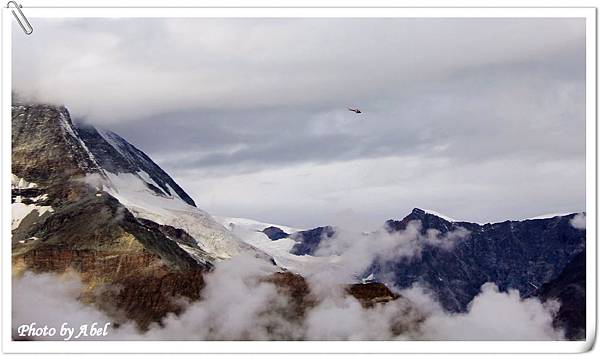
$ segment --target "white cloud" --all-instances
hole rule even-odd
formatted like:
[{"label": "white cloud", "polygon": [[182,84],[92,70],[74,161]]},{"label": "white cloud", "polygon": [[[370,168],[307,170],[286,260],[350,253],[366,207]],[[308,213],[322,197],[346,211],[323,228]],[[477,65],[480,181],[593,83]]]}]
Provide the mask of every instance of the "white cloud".
[{"label": "white cloud", "polygon": [[500,292],[495,284],[487,283],[482,285],[480,294],[476,296],[469,305],[466,314],[449,314],[439,311],[428,316],[422,326],[422,331],[425,339],[438,340],[541,340],[559,340],[564,338],[563,331],[555,330],[552,325],[553,317],[558,310],[559,302],[551,301],[543,304],[536,298],[521,299],[517,290],[510,290],[504,293]]},{"label": "white cloud", "polygon": [[287,308],[288,300],[278,293],[274,285],[269,283],[260,283],[260,279],[274,272],[275,268],[264,261],[244,255],[240,255],[229,260],[218,263],[213,273],[207,275],[205,288],[202,293],[202,299],[189,305],[181,316],[169,315],[162,322],[163,326],[154,325],[143,338],[149,339],[172,340],[261,340],[283,338],[297,338],[301,330],[285,318],[278,310]]},{"label": "white cloud", "polygon": [[[70,327],[74,327],[77,334],[82,325],[90,326],[95,323],[102,327],[110,321],[114,324],[113,319],[91,305],[80,300],[84,286],[76,273],[68,273],[61,275],[49,273],[36,274],[26,271],[22,277],[13,276],[12,285],[12,310],[13,338],[20,338],[42,340],[64,340],[65,336],[60,336],[60,330],[64,322]],[[41,328],[45,326],[56,329],[56,335],[36,337],[29,336],[29,331],[24,331],[26,336],[19,336],[19,327],[36,323],[35,328]],[[132,333],[134,328],[128,324],[122,326],[119,332],[126,333]],[[103,337],[82,336],[79,340],[103,339]],[[112,327],[108,329],[113,333]],[[76,334],[71,339],[75,340]]]},{"label": "white cloud", "polygon": [[574,228],[584,230],[586,229],[586,217],[585,213],[581,213],[576,215],[570,220],[570,223]]},{"label": "white cloud", "polygon": [[[180,316],[170,315],[163,319],[161,326],[155,324],[143,334],[130,323],[123,324],[117,329],[110,329],[109,335],[100,340],[557,340],[562,338],[562,331],[552,329],[552,317],[558,306],[556,302],[542,303],[535,298],[521,299],[516,291],[500,293],[495,285],[489,283],[484,285],[480,294],[474,298],[465,314],[449,314],[424,290],[417,286],[400,292],[404,297],[366,310],[354,298],[335,293],[321,293],[327,288],[315,288],[314,280],[309,283],[318,303],[314,308],[308,309],[304,319],[296,320],[289,317],[290,301],[271,284],[256,282],[273,272],[273,267],[259,260],[244,256],[240,256],[218,264],[214,273],[208,275],[201,300],[187,304]],[[35,322],[39,325],[59,325],[64,322],[75,325],[110,322],[111,317],[78,299],[84,287],[76,277],[26,273],[23,277],[13,279],[13,334],[19,325]],[[31,339],[61,339],[60,337],[44,338]],[[330,289],[336,289],[336,285],[329,285]]]}]

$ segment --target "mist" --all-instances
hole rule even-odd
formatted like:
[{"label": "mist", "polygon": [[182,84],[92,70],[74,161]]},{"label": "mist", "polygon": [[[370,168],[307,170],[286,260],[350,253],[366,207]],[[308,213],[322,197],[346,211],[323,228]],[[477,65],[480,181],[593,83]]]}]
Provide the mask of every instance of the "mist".
[{"label": "mist", "polygon": [[[419,258],[422,247],[427,244],[435,248],[452,249],[454,242],[469,238],[469,231],[457,230],[443,235],[433,230],[420,234],[420,224],[411,222],[405,231],[365,235],[353,231],[350,225],[336,233],[333,238],[317,250],[317,255],[335,256],[335,263],[326,264],[303,277],[308,284],[313,305],[307,307],[302,316],[292,311],[297,301],[268,281],[269,277],[282,270],[262,259],[243,254],[216,264],[215,269],[206,275],[205,284],[200,300],[192,302],[181,300],[184,310],[180,315],[170,314],[144,332],[127,323],[117,329],[113,329],[106,339],[123,340],[559,340],[564,338],[563,332],[552,327],[552,320],[559,307],[558,302],[551,300],[545,303],[535,298],[522,298],[516,289],[501,293],[493,282],[482,285],[480,293],[472,300],[465,313],[450,313],[445,311],[426,286],[416,284],[407,289],[395,290],[400,298],[367,308],[345,291],[347,284],[356,283],[359,275],[375,257],[392,258]],[[80,302],[80,295],[84,287],[74,274],[62,275],[26,273],[23,277],[16,278],[13,287],[13,327],[30,322],[60,324],[68,315],[71,323],[112,320],[93,305]],[[49,291],[42,295],[35,290]]]}]

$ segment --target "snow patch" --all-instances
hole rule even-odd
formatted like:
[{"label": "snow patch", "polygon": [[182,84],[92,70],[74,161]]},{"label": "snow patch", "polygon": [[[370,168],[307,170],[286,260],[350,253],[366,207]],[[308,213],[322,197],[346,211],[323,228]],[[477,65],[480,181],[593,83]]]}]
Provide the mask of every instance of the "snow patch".
[{"label": "snow patch", "polygon": [[372,282],[375,278],[374,279],[374,274],[372,273],[367,276],[368,277],[362,278],[362,282],[363,284],[366,283]]},{"label": "snow patch", "polygon": [[47,212],[53,212],[54,210],[49,206],[40,206],[33,204],[25,204],[20,202],[20,199],[18,199],[13,203],[11,205],[11,210],[12,214],[11,223],[11,230],[15,230],[28,215],[36,211],[39,217],[40,216]]},{"label": "snow patch", "polygon": [[38,184],[29,182],[24,179],[19,177],[14,174],[11,174],[11,188],[14,189],[25,189],[36,188]]}]

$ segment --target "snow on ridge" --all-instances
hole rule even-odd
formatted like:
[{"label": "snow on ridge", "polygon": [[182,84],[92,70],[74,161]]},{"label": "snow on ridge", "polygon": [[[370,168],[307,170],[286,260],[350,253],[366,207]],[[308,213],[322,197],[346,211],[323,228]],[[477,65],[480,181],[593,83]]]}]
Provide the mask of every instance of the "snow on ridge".
[{"label": "snow on ridge", "polygon": [[[21,196],[17,196],[11,206],[11,230],[18,228],[22,221],[31,213],[36,212],[40,216],[47,212],[54,212],[53,208],[50,206],[46,206],[36,205],[37,202],[47,200],[48,196],[46,193],[38,196],[29,198],[35,204],[26,204],[22,202],[23,200]],[[11,189],[25,189],[36,188],[37,184],[27,181],[23,178],[19,177],[15,174],[11,174]]]},{"label": "snow on ridge", "polygon": [[560,217],[570,215],[574,213],[569,213],[561,212],[559,213],[549,213],[533,217],[525,218],[526,219],[521,219],[521,221],[530,220],[536,220],[547,219],[556,217]]},{"label": "snow on ridge", "polygon": [[74,138],[80,145],[87,154],[92,163],[99,169],[101,169],[100,166],[91,152],[85,143],[76,132],[73,128],[72,124],[68,120],[66,115],[64,111],[60,111],[60,122],[61,126],[66,134],[68,134]]},{"label": "snow on ridge", "polygon": [[426,213],[432,215],[434,215],[443,219],[450,222],[457,222],[458,220],[452,218],[442,214],[436,211],[428,209],[421,209]]},{"label": "snow on ridge", "polygon": [[253,220],[252,219],[215,216],[215,219],[225,226],[233,228],[231,230],[235,237],[245,243],[265,253],[273,258],[277,265],[291,272],[305,276],[309,276],[322,272],[325,268],[334,270],[339,269],[343,269],[344,265],[339,256],[334,255],[328,256],[296,255],[289,252],[297,242],[291,238],[283,238],[273,241],[265,234],[261,232],[263,229],[271,226],[279,228],[285,232],[290,234],[307,229],[297,228]]},{"label": "snow on ridge", "polygon": [[[555,213],[548,213],[537,216],[524,218],[520,219],[510,220],[513,221],[539,220],[565,216],[573,214],[573,212],[557,212]],[[421,209],[426,213],[437,216],[441,218],[450,222],[454,222],[465,221],[463,220],[457,220],[450,217],[444,215],[434,210]],[[494,223],[496,222],[489,222],[473,221],[479,224]]]}]

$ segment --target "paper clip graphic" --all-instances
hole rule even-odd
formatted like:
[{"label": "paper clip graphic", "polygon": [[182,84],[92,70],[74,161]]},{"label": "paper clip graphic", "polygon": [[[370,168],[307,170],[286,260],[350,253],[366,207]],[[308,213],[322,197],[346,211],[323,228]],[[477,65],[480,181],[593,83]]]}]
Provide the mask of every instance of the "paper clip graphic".
[{"label": "paper clip graphic", "polygon": [[11,10],[11,12],[26,35],[31,35],[33,32],[33,28],[24,14],[21,10],[22,6],[14,1],[9,1],[7,4],[7,8],[11,8],[11,4],[13,5],[16,10]]}]

